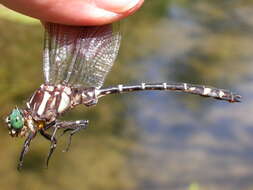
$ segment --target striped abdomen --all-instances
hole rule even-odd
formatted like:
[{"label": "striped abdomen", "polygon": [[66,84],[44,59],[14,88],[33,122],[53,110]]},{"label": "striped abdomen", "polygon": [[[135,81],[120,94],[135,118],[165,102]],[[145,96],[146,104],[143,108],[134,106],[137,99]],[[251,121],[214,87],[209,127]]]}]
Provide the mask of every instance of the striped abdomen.
[{"label": "striped abdomen", "polygon": [[80,88],[72,88],[68,86],[62,85],[53,86],[51,85],[42,85],[32,96],[27,104],[27,106],[35,120],[44,120],[51,121],[55,120],[57,116],[58,116],[69,109],[79,104],[84,104],[88,106],[93,104],[97,102],[95,95],[95,91],[94,88],[86,88],[88,89]]}]

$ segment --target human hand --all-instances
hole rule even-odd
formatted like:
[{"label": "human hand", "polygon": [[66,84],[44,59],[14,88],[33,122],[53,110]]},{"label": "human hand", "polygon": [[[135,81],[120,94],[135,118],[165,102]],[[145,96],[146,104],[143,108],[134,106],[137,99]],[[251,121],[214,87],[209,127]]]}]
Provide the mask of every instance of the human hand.
[{"label": "human hand", "polygon": [[16,11],[32,17],[40,19],[43,22],[47,21],[57,23],[72,25],[98,25],[107,24],[119,20],[128,16],[132,14],[140,8],[144,1],[145,0],[0,0],[0,4],[1,3],[7,7]]}]

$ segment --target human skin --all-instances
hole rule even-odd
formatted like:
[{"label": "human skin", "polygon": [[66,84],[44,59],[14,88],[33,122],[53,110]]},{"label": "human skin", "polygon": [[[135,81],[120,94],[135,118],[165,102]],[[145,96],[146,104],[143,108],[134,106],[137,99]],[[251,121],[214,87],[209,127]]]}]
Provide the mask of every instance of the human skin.
[{"label": "human skin", "polygon": [[51,22],[64,24],[71,25],[99,25],[111,23],[117,21],[126,17],[132,14],[138,10],[141,6],[145,0],[0,0],[0,3],[9,8],[16,11],[24,14],[38,19],[44,22]]}]

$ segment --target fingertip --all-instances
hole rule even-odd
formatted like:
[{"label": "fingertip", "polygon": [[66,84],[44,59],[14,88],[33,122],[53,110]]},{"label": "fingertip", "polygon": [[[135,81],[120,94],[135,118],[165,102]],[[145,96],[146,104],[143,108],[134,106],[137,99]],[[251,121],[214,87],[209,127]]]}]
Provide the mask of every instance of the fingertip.
[{"label": "fingertip", "polygon": [[65,0],[46,0],[40,1],[34,0],[28,5],[25,0],[15,0],[15,4],[11,3],[8,4],[8,7],[27,15],[42,20],[42,24],[44,25],[43,21],[44,22],[51,22],[70,25],[100,25],[107,24],[118,21],[134,13],[141,7],[145,0],[77,0],[73,1]]},{"label": "fingertip", "polygon": [[[115,4],[110,6],[109,7],[109,3],[107,3],[107,7],[105,7],[106,3],[98,5],[101,6],[96,5],[92,5],[85,3],[81,0],[77,0],[79,1],[74,1],[69,3],[68,9],[65,8],[64,5],[55,9],[53,14],[47,14],[46,22],[47,21],[54,22],[63,24],[72,25],[102,25],[107,24],[118,21],[132,14],[138,10],[141,6],[143,4],[144,0],[132,0],[130,1],[135,1],[135,3],[131,3],[131,5],[127,5],[127,7],[123,8],[124,3],[114,3],[115,0],[112,0],[112,4]],[[109,2],[111,0],[96,0],[97,4],[100,1],[107,1]],[[130,0],[122,0],[125,1],[125,2]]]}]

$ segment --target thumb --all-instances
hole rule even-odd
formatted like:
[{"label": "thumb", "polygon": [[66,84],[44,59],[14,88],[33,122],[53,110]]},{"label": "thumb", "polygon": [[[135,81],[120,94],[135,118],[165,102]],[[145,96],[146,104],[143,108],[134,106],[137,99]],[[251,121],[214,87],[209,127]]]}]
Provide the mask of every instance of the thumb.
[{"label": "thumb", "polygon": [[37,18],[43,21],[52,22],[71,25],[101,25],[111,23],[117,21],[126,17],[132,14],[140,8],[144,1],[145,0],[42,0],[29,0],[29,4],[26,0],[0,0],[3,5],[19,12],[35,18]]}]

